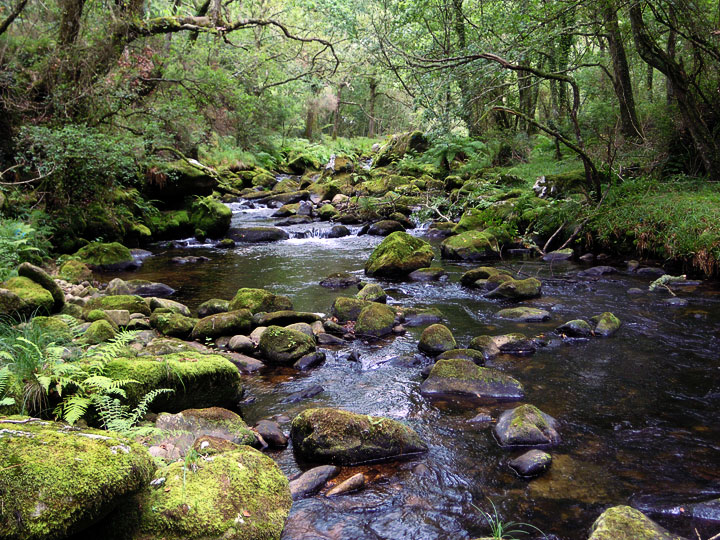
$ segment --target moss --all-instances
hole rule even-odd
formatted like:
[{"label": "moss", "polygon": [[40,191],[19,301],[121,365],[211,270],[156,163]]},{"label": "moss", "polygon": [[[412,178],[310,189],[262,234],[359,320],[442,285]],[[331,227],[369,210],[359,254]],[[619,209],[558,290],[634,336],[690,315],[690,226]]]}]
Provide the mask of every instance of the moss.
[{"label": "moss", "polygon": [[113,295],[111,296],[106,296],[93,299],[86,305],[86,310],[94,309],[113,310],[126,310],[130,313],[139,313],[148,316],[152,313],[147,303],[142,297],[134,295]]},{"label": "moss", "polygon": [[276,539],[280,537],[292,503],[287,479],[272,459],[245,445],[237,450],[197,460],[189,472],[184,471],[182,462],[174,463],[156,473],[156,478],[164,478],[162,485],[157,488],[148,488],[141,496],[142,515],[139,539],[195,539],[222,538],[227,540]]},{"label": "moss", "polygon": [[680,536],[673,535],[651,520],[640,511],[628,506],[616,506],[608,509],[601,514],[592,526],[589,540],[683,540]]},{"label": "moss", "polygon": [[365,274],[389,277],[400,277],[405,276],[415,270],[429,266],[434,256],[431,246],[427,242],[399,230],[389,235],[375,249],[365,265]]},{"label": "moss", "polygon": [[209,299],[198,306],[198,313],[201,318],[211,315],[225,312],[229,311],[229,301],[222,299]]},{"label": "moss", "polygon": [[541,289],[542,285],[540,281],[534,278],[528,278],[523,280],[517,280],[513,279],[504,281],[496,288],[486,295],[489,298],[501,298],[515,300],[534,298],[542,294]]},{"label": "moss", "polygon": [[192,206],[190,221],[194,228],[202,230],[208,237],[215,238],[222,237],[228,230],[230,226],[232,216],[232,212],[229,207],[219,201],[207,198],[203,198],[194,202]]},{"label": "moss", "polygon": [[245,334],[250,331],[252,324],[252,316],[249,310],[245,309],[240,309],[208,316],[197,321],[191,333],[191,338],[195,340],[202,340],[208,338],[215,338],[223,336],[230,336],[238,334]]},{"label": "moss", "polygon": [[150,318],[150,323],[152,327],[158,330],[161,334],[172,337],[187,338],[192,331],[197,321],[196,319],[187,317],[178,313],[158,313],[157,309]]},{"label": "moss", "polygon": [[605,312],[592,318],[596,325],[594,331],[596,335],[608,337],[614,334],[620,327],[622,323],[621,323],[620,319],[610,312]]},{"label": "moss", "polygon": [[364,307],[357,317],[357,322],[355,326],[355,334],[363,336],[381,337],[391,333],[393,327],[395,322],[395,311],[391,308],[383,304],[373,302]]},{"label": "moss", "polygon": [[372,283],[366,285],[357,293],[356,298],[370,302],[374,302],[385,303],[387,295],[380,285]]},{"label": "moss", "polygon": [[22,424],[11,424],[0,418],[0,472],[0,493],[2,493],[3,507],[0,513],[0,535],[4,538],[63,538],[101,518],[122,499],[136,492],[149,481],[155,468],[145,448],[113,433],[96,430],[68,430],[65,426],[51,422],[30,421]]},{"label": "moss", "polygon": [[442,242],[441,247],[441,254],[443,258],[451,259],[470,260],[483,260],[499,258],[499,246],[496,238],[490,233],[486,231],[468,231],[457,235],[449,237]]},{"label": "moss", "polygon": [[4,314],[28,317],[35,313],[50,313],[54,305],[54,300],[51,293],[40,285],[26,277],[13,277],[4,282],[2,286],[13,294],[14,298],[8,295],[7,302],[4,301],[0,302],[0,308]]},{"label": "moss", "polygon": [[408,151],[412,151],[420,153],[425,152],[429,147],[429,142],[422,132],[414,131],[395,135],[379,150],[374,159],[373,164],[374,167],[381,167],[389,164],[403,157]]},{"label": "moss", "polygon": [[93,242],[79,249],[73,256],[77,258],[82,262],[90,266],[105,270],[120,269],[134,264],[133,258],[129,249],[118,242],[108,243]]},{"label": "moss", "polygon": [[172,438],[178,432],[184,432],[190,434],[189,441],[202,434],[211,435],[233,441],[237,444],[248,445],[257,445],[257,437],[238,414],[227,409],[219,407],[204,408],[188,409],[176,414],[163,413],[158,416],[155,425],[162,432],[156,437],[160,445],[165,440],[169,434]]},{"label": "moss", "polygon": [[287,296],[277,295],[263,289],[249,288],[240,288],[237,292],[234,298],[230,301],[229,310],[248,309],[251,313],[280,311],[293,309],[292,302]]},{"label": "moss", "polygon": [[453,229],[453,233],[457,234],[473,230],[482,231],[486,226],[486,221],[483,214],[479,209],[471,208],[464,212],[457,225]]},{"label": "moss", "polygon": [[168,239],[177,238],[189,235],[192,231],[193,227],[187,210],[176,210],[174,211],[168,211],[155,215],[150,218],[149,224],[153,234],[156,239]]},{"label": "moss", "polygon": [[461,276],[460,281],[462,285],[469,286],[480,279],[487,279],[493,276],[500,275],[511,275],[505,270],[499,269],[492,267],[483,266],[481,267],[475,268],[466,272]]},{"label": "moss", "polygon": [[273,187],[272,191],[278,193],[282,193],[295,192],[300,189],[300,184],[296,181],[291,178],[286,178],[277,182]]},{"label": "moss", "polygon": [[108,362],[106,371],[108,375],[120,379],[132,379],[140,382],[125,387],[130,405],[135,406],[143,396],[153,389],[168,388],[175,390],[172,394],[158,396],[151,407],[154,411],[177,412],[187,409],[216,406],[235,407],[242,396],[243,390],[239,371],[228,359],[219,355],[208,355],[190,351],[150,357],[120,358]]},{"label": "moss", "polygon": [[328,203],[319,208],[317,212],[319,216],[322,220],[331,220],[340,215],[333,205]]},{"label": "moss", "polygon": [[430,377],[448,378],[466,380],[476,380],[486,382],[504,382],[508,377],[496,370],[479,366],[470,360],[458,359],[441,359],[436,362],[431,371]]},{"label": "moss", "polygon": [[60,287],[50,275],[41,268],[28,262],[24,262],[18,267],[17,271],[20,276],[30,279],[50,292],[54,300],[53,311],[58,313],[65,304],[65,298],[64,293]]},{"label": "moss", "polygon": [[334,302],[331,311],[332,315],[337,318],[339,322],[345,322],[357,319],[360,313],[369,303],[368,301],[355,298],[341,297],[337,297]]},{"label": "moss", "polygon": [[116,333],[116,331],[112,324],[106,320],[98,320],[93,322],[83,335],[82,338],[85,343],[93,345],[108,341],[114,337]]},{"label": "moss", "polygon": [[419,350],[433,356],[438,355],[442,353],[456,348],[457,344],[452,332],[445,325],[439,324],[435,324],[428,326],[422,333],[418,345]]},{"label": "moss", "polygon": [[82,262],[77,260],[72,259],[67,261],[60,267],[59,272],[60,277],[72,283],[79,283],[86,280],[92,279],[92,272],[88,266]]},{"label": "moss", "polygon": [[375,417],[332,408],[312,408],[304,411],[294,418],[291,425],[291,436],[295,452],[303,458],[316,462],[344,464],[353,464],[376,460],[395,458],[426,451],[427,447],[414,430],[402,423],[385,417]]},{"label": "moss", "polygon": [[560,443],[560,437],[556,430],[557,422],[534,406],[529,404],[525,404],[503,413],[498,420],[495,428],[495,432],[499,441],[503,445],[517,445],[521,446],[555,444]]},{"label": "moss", "polygon": [[50,340],[57,344],[66,343],[73,340],[73,333],[68,323],[60,317],[51,317],[39,316],[33,318],[29,324],[34,328],[40,331]]},{"label": "moss", "polygon": [[259,349],[263,357],[273,362],[282,363],[291,363],[306,355],[315,351],[316,347],[314,339],[300,331],[276,326],[269,326],[263,333],[260,339],[259,345]]}]

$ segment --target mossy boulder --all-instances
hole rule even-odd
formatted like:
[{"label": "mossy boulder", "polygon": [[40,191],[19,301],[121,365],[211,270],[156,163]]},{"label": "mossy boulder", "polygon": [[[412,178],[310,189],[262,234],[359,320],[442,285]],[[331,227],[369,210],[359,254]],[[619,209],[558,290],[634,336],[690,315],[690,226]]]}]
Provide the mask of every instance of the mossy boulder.
[{"label": "mossy boulder", "polygon": [[473,361],[476,364],[481,366],[485,364],[485,356],[479,351],[472,349],[451,349],[440,354],[436,357],[436,361],[443,359],[461,359]]},{"label": "mossy boulder", "polygon": [[537,278],[529,278],[521,280],[511,279],[506,279],[499,283],[500,284],[484,296],[488,298],[496,299],[521,300],[535,298],[541,296],[542,292],[542,283]]},{"label": "mossy boulder", "polygon": [[387,236],[392,233],[398,231],[405,231],[405,227],[399,222],[394,220],[382,220],[372,224],[367,230],[367,234],[375,236]]},{"label": "mossy boulder", "polygon": [[403,277],[415,270],[429,266],[434,256],[433,250],[428,243],[405,232],[398,231],[387,236],[375,249],[365,265],[365,273],[372,276],[393,277]]},{"label": "mossy boulder", "polygon": [[158,485],[148,487],[140,496],[141,517],[138,537],[144,540],[205,540],[212,539],[235,540],[261,540],[280,539],[292,502],[287,478],[272,459],[246,445],[236,450],[196,459],[190,472],[185,471],[184,462],[176,462],[158,470],[155,476]]},{"label": "mossy boulder", "polygon": [[59,276],[69,282],[75,283],[79,283],[83,281],[92,279],[92,272],[86,264],[80,261],[73,259],[71,259],[62,264],[59,270]]},{"label": "mossy boulder", "polygon": [[513,277],[508,272],[504,270],[486,266],[483,266],[474,268],[466,272],[461,276],[460,281],[461,285],[470,287],[479,280],[485,280],[498,275],[505,275],[509,277]]},{"label": "mossy boulder", "polygon": [[361,311],[371,303],[367,301],[355,298],[341,297],[337,297],[334,301],[331,310],[332,315],[337,318],[339,322],[345,322],[357,319]]},{"label": "mossy boulder", "polygon": [[521,333],[512,333],[495,336],[483,335],[473,338],[469,344],[469,348],[482,352],[485,358],[490,359],[500,354],[507,354],[519,356],[525,356],[533,354],[537,348],[535,341]]},{"label": "mossy boulder", "polygon": [[487,225],[487,220],[485,214],[480,210],[474,208],[470,208],[464,212],[459,221],[452,231],[454,234],[458,234],[472,230],[477,231],[481,231],[485,229]]},{"label": "mossy boulder", "polygon": [[148,317],[152,312],[148,304],[142,297],[134,295],[114,295],[95,298],[89,301],[86,305],[86,310],[96,309],[111,310],[126,310],[130,313],[139,313]]},{"label": "mossy boulder", "polygon": [[193,227],[187,210],[174,210],[162,212],[149,218],[149,223],[152,234],[155,239],[173,239],[185,237],[192,233]]},{"label": "mossy boulder", "polygon": [[209,299],[198,306],[197,310],[200,318],[203,318],[212,315],[226,312],[230,310],[229,305],[229,301],[222,299]]},{"label": "mossy boulder", "polygon": [[593,336],[593,331],[591,326],[587,321],[580,319],[573,320],[570,320],[556,328],[556,332],[564,336],[575,338],[587,338]]},{"label": "mossy boulder", "polygon": [[302,357],[315,351],[316,346],[314,338],[307,335],[300,331],[278,326],[270,326],[263,333],[259,342],[259,350],[262,357],[273,363],[288,364],[292,363]]},{"label": "mossy boulder", "polygon": [[457,345],[455,338],[449,328],[442,324],[433,324],[424,329],[420,337],[418,345],[419,350],[431,356],[436,356],[447,351],[456,349]]},{"label": "mossy boulder", "polygon": [[515,379],[497,370],[476,365],[473,361],[462,359],[443,359],[436,362],[427,378],[420,387],[421,395],[432,398],[443,398],[454,397],[482,402],[499,401],[513,401],[521,399],[524,395],[523,385]]},{"label": "mossy boulder", "polygon": [[112,432],[88,429],[70,430],[63,424],[20,417],[0,418],[0,489],[3,505],[0,515],[0,537],[20,540],[64,538],[81,531],[105,515],[148,483],[154,473],[154,463],[145,448]]},{"label": "mossy boulder", "polygon": [[558,423],[554,418],[541,411],[536,406],[525,404],[515,408],[504,411],[499,418],[495,428],[495,434],[501,446],[542,446],[559,444],[560,436],[557,431]]},{"label": "mossy boulder", "polygon": [[610,312],[605,312],[597,316],[593,316],[592,321],[595,323],[594,334],[598,336],[609,337],[618,331],[622,323],[621,323],[620,319]]},{"label": "mossy boulder", "polygon": [[173,300],[162,298],[152,297],[149,301],[149,306],[151,310],[163,309],[168,310],[173,313],[177,313],[186,317],[191,317],[191,310],[185,305],[179,302]]},{"label": "mossy boulder", "polygon": [[194,202],[191,209],[190,221],[194,229],[203,231],[209,238],[221,238],[229,229],[232,216],[232,212],[229,207],[216,199],[202,198]]},{"label": "mossy boulder", "polygon": [[223,336],[231,336],[239,334],[246,334],[251,330],[252,324],[252,315],[250,311],[246,309],[240,309],[208,316],[201,319],[195,324],[190,337],[198,342],[208,338],[212,339]]},{"label": "mossy boulder", "polygon": [[413,429],[400,422],[387,418],[354,413],[334,408],[315,408],[307,409],[294,418],[291,425],[291,437],[295,453],[302,459],[312,462],[350,465],[379,460],[394,459],[415,455],[427,451],[427,446]]},{"label": "mossy boulder", "polygon": [[108,320],[95,320],[87,329],[84,333],[82,337],[83,342],[88,344],[93,345],[108,341],[115,337],[116,333],[116,329]]},{"label": "mossy boulder", "polygon": [[356,298],[367,301],[374,302],[382,303],[386,303],[387,299],[387,294],[379,284],[371,283],[366,285],[356,294]]},{"label": "mossy boulder", "polygon": [[39,284],[28,278],[24,277],[13,277],[4,282],[0,291],[0,314],[10,316],[27,318],[34,314],[40,314],[51,313],[55,303],[51,293]]},{"label": "mossy boulder", "polygon": [[201,409],[188,409],[175,414],[165,413],[159,414],[154,427],[162,433],[153,436],[154,440],[163,443],[171,442],[183,455],[192,446],[197,438],[203,436],[210,436],[230,441],[236,444],[253,446],[257,444],[257,437],[238,414],[220,407],[210,407]]},{"label": "mossy boulder", "polygon": [[546,310],[538,308],[524,307],[525,306],[502,309],[495,314],[499,318],[519,322],[540,322],[548,320],[550,317],[550,313]]},{"label": "mossy boulder", "polygon": [[391,139],[384,145],[379,150],[373,161],[373,167],[383,167],[403,157],[409,151],[413,151],[417,153],[425,152],[429,147],[429,141],[422,132],[416,131],[393,135]]},{"label": "mossy boulder", "polygon": [[250,243],[271,242],[285,240],[289,238],[289,234],[282,229],[277,227],[255,226],[246,227],[231,228],[228,233],[228,237],[237,242]]},{"label": "mossy boulder", "polygon": [[131,379],[139,382],[125,386],[128,404],[133,407],[137,405],[144,395],[155,389],[162,388],[173,389],[172,393],[159,395],[150,405],[153,411],[178,412],[186,409],[201,408],[216,406],[234,408],[242,397],[243,391],[240,374],[236,366],[223,356],[189,351],[172,354],[113,359],[107,364],[106,375],[119,379]]},{"label": "mossy boulder", "polygon": [[155,312],[150,318],[150,325],[160,333],[166,336],[184,339],[189,337],[197,322],[197,319],[187,317],[178,313],[163,313]]},{"label": "mossy boulder", "polygon": [[321,220],[325,221],[329,221],[334,219],[340,214],[332,204],[327,203],[320,207],[317,211],[317,213]]},{"label": "mossy boulder", "polygon": [[137,267],[138,265],[128,248],[117,242],[107,243],[93,242],[81,248],[74,255],[74,257],[92,268],[104,271],[120,271]]},{"label": "mossy boulder", "polygon": [[[74,338],[72,329],[66,320],[63,319],[67,316],[55,316],[51,317],[41,316],[36,316],[28,323],[35,329],[41,332],[50,340],[57,344],[67,343]],[[69,317],[70,322],[75,319]]]},{"label": "mossy boulder", "polygon": [[30,279],[51,293],[54,302],[53,307],[53,312],[57,312],[61,311],[65,303],[65,298],[64,293],[60,287],[50,275],[41,268],[28,262],[23,262],[17,269],[18,275]]},{"label": "mossy boulder", "polygon": [[252,313],[281,311],[294,309],[291,301],[288,297],[274,294],[263,289],[251,288],[242,288],[237,291],[235,297],[229,302],[229,310],[247,309]]},{"label": "mossy boulder", "polygon": [[486,231],[468,231],[446,238],[441,245],[441,256],[446,259],[473,261],[498,259],[500,256],[500,248],[497,240],[494,235]]},{"label": "mossy boulder", "polygon": [[628,506],[615,506],[604,511],[592,525],[589,540],[684,540],[684,538],[671,533],[650,519],[638,510]]},{"label": "mossy boulder", "polygon": [[386,305],[373,302],[363,308],[359,314],[355,326],[355,331],[356,335],[378,338],[390,334],[394,325],[396,315],[394,310]]},{"label": "mossy boulder", "polygon": [[253,321],[256,326],[285,326],[297,323],[305,323],[309,325],[322,320],[322,317],[315,313],[307,312],[300,312],[289,310],[281,310],[283,311],[263,312],[253,315]]}]

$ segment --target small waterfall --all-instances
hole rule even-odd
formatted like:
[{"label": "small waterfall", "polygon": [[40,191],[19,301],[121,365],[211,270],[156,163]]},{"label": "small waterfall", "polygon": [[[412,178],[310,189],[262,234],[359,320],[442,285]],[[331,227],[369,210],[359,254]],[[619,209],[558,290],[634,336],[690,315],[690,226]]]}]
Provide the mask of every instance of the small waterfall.
[{"label": "small waterfall", "polygon": [[329,238],[330,229],[324,228],[311,228],[311,229],[299,231],[288,231],[291,239],[324,239]]}]

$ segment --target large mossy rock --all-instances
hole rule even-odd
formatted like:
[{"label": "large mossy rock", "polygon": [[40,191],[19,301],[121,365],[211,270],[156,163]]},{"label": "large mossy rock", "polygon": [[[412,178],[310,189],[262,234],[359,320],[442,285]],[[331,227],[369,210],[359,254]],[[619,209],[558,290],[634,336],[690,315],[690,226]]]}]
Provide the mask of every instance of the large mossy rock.
[{"label": "large mossy rock", "polygon": [[149,225],[152,230],[153,238],[160,240],[165,239],[175,239],[185,237],[193,233],[193,228],[187,210],[172,210],[159,213],[150,217],[149,221]]},{"label": "large mossy rock", "polygon": [[456,349],[457,345],[455,338],[449,328],[442,324],[433,324],[424,329],[420,337],[418,345],[419,350],[431,356],[437,356],[447,351]]},{"label": "large mossy rock", "polygon": [[292,503],[288,480],[273,460],[247,445],[236,450],[196,459],[190,471],[184,470],[184,462],[177,462],[158,470],[155,476],[158,485],[149,487],[140,496],[141,517],[138,538],[145,540],[279,540]]},{"label": "large mossy rock", "polygon": [[538,308],[526,307],[522,306],[520,307],[506,308],[501,310],[496,313],[496,317],[517,322],[540,322],[548,320],[550,317],[550,313],[546,310]]},{"label": "large mossy rock", "polygon": [[533,354],[537,349],[537,345],[535,341],[521,333],[513,333],[496,336],[482,335],[472,339],[468,348],[482,352],[485,358],[489,359],[501,354],[507,354],[519,356],[525,356]]},{"label": "large mossy rock", "polygon": [[449,237],[444,240],[441,245],[441,256],[446,259],[473,261],[498,259],[500,255],[498,242],[494,235],[486,231],[467,231],[460,234]]},{"label": "large mossy rock", "polygon": [[203,408],[215,406],[235,408],[243,395],[243,388],[240,374],[236,366],[223,356],[189,351],[163,355],[113,359],[107,364],[106,375],[118,379],[139,381],[124,387],[128,404],[134,407],[149,392],[155,389],[165,388],[172,389],[172,393],[159,395],[151,404],[152,411],[179,412],[186,409]]},{"label": "large mossy rock", "polygon": [[92,272],[86,264],[74,259],[70,259],[62,264],[58,272],[60,277],[72,283],[79,283],[83,281],[92,279]]},{"label": "large mossy rock", "polygon": [[197,322],[197,319],[187,317],[178,313],[154,313],[150,318],[150,325],[160,333],[166,336],[184,339],[189,337]]},{"label": "large mossy rock", "polygon": [[429,147],[429,141],[422,132],[416,131],[393,135],[391,139],[384,145],[379,150],[373,161],[373,167],[383,167],[401,158],[409,151],[413,151],[419,153],[425,152]]},{"label": "large mossy rock", "polygon": [[620,319],[610,312],[605,312],[597,316],[592,317],[592,320],[595,324],[594,332],[596,336],[609,337],[618,331],[622,323],[621,323]]},{"label": "large mossy rock", "polygon": [[500,444],[504,446],[535,446],[554,445],[560,443],[560,436],[557,431],[558,423],[554,418],[541,411],[535,406],[529,404],[525,404],[510,410],[504,411],[499,418],[495,428],[495,434]]},{"label": "large mossy rock", "polygon": [[284,328],[279,326],[270,326],[263,332],[259,342],[259,349],[262,357],[273,363],[288,364],[292,363],[302,357],[315,351],[316,347],[315,340],[311,337],[300,331],[288,328]]},{"label": "large mossy rock", "polygon": [[284,311],[293,309],[292,301],[288,297],[274,294],[263,289],[251,288],[242,288],[237,291],[235,297],[229,302],[229,310],[248,309],[251,313],[266,312]]},{"label": "large mossy rock", "polygon": [[60,287],[49,274],[39,267],[28,262],[24,262],[17,269],[18,275],[30,279],[38,284],[51,293],[54,301],[53,312],[60,312],[65,304],[65,298],[64,293]]},{"label": "large mossy rock", "polygon": [[86,305],[86,312],[94,309],[111,310],[126,310],[130,313],[139,313],[148,317],[151,313],[149,305],[142,297],[134,295],[114,295],[95,298],[89,301]]},{"label": "large mossy rock", "polygon": [[63,538],[83,530],[147,484],[155,471],[153,461],[145,448],[114,433],[87,429],[70,429],[63,424],[20,417],[0,418],[0,492],[3,503],[0,513],[0,537],[21,540],[34,540]]},{"label": "large mossy rock", "polygon": [[377,338],[390,334],[394,325],[396,315],[394,310],[387,305],[371,302],[369,305],[365,306],[359,314],[355,326],[355,335]]},{"label": "large mossy rock", "polygon": [[63,344],[73,340],[73,329],[70,324],[76,325],[80,322],[70,316],[63,315],[49,317],[41,316],[37,316],[31,319],[28,324],[33,328],[39,331],[48,339],[56,344]]},{"label": "large mossy rock", "polygon": [[387,277],[403,277],[415,270],[429,266],[434,256],[433,250],[427,242],[403,232],[398,231],[387,236],[375,249],[365,265],[365,273],[369,275]]},{"label": "large mossy rock", "polygon": [[528,278],[523,280],[509,279],[500,282],[498,286],[485,295],[487,298],[498,299],[519,300],[535,298],[541,296],[542,292],[542,284],[537,278]]},{"label": "large mossy rock", "polygon": [[246,309],[240,309],[208,316],[201,319],[196,323],[191,333],[191,339],[198,341],[202,341],[206,339],[213,339],[223,336],[231,336],[239,334],[246,334],[251,330],[252,324],[252,315],[250,311]]},{"label": "large mossy rock", "polygon": [[455,397],[483,401],[510,401],[522,399],[524,392],[522,384],[514,378],[494,369],[477,366],[472,360],[458,359],[443,359],[437,361],[426,380],[421,384],[420,391],[422,395],[432,398],[442,398]]},{"label": "large mossy rock", "polygon": [[13,317],[28,318],[34,314],[45,314],[51,312],[55,303],[52,294],[46,289],[31,279],[24,277],[13,277],[4,282],[0,289],[0,315],[5,315]]},{"label": "large mossy rock", "polygon": [[107,342],[116,336],[116,330],[112,323],[107,320],[102,319],[100,320],[96,320],[87,328],[82,337],[83,342],[90,345],[96,345],[100,343]]},{"label": "large mossy rock", "polygon": [[359,414],[332,408],[315,408],[305,410],[292,420],[291,435],[294,449],[298,456],[310,462],[349,465],[378,460],[398,458],[426,451],[427,446],[414,430],[402,423],[388,418]]},{"label": "large mossy rock", "polygon": [[604,511],[593,524],[589,540],[684,540],[684,538],[673,534],[651,520],[640,511],[628,506],[615,506]]},{"label": "large mossy rock", "polygon": [[341,297],[337,297],[334,301],[331,310],[332,315],[337,318],[340,323],[358,319],[357,318],[362,310],[372,302],[355,298]]},{"label": "large mossy rock", "polygon": [[137,267],[138,265],[128,248],[117,242],[109,243],[93,242],[81,248],[73,256],[94,269],[105,271],[120,271]]},{"label": "large mossy rock", "polygon": [[237,242],[250,243],[271,242],[285,240],[289,238],[289,234],[281,228],[276,227],[254,226],[247,227],[233,228],[228,231],[228,237]]},{"label": "large mossy rock", "polygon": [[505,275],[509,277],[513,277],[505,270],[499,269],[492,267],[482,266],[480,267],[474,268],[464,273],[460,279],[460,283],[464,286],[472,287],[478,280],[487,280],[494,276],[501,275]]},{"label": "large mossy rock", "polygon": [[191,211],[190,220],[194,230],[199,230],[203,232],[210,238],[219,238],[225,235],[229,229],[232,217],[232,212],[229,207],[219,201],[212,199],[205,198],[197,200],[193,203]]}]

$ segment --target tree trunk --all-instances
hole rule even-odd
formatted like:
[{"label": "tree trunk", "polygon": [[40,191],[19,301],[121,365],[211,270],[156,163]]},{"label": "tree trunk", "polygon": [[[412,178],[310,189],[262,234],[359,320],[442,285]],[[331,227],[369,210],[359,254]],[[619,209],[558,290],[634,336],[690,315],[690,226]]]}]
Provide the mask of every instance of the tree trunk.
[{"label": "tree trunk", "polygon": [[686,128],[689,132],[711,180],[720,182],[720,146],[702,117],[697,99],[694,94],[691,81],[681,64],[675,61],[667,52],[662,50],[648,32],[644,22],[640,4],[632,4],[629,10],[632,30],[636,47],[642,59],[666,76]]},{"label": "tree trunk", "polygon": [[341,116],[340,114],[342,101],[342,90],[346,83],[343,82],[338,85],[336,96],[336,102],[335,107],[333,113],[333,121],[332,140],[336,140],[337,138],[340,125]]},{"label": "tree trunk", "polygon": [[59,29],[58,40],[58,44],[59,48],[64,49],[72,45],[76,42],[79,35],[82,15],[84,7],[85,0],[62,0],[61,4],[62,8],[61,20]]},{"label": "tree trunk", "polygon": [[641,139],[642,135],[636,112],[627,57],[618,22],[617,10],[609,0],[604,6],[604,21],[614,73],[613,86],[620,107],[621,132],[627,137]]},{"label": "tree trunk", "polygon": [[[666,47],[666,55],[673,61],[675,60],[677,39],[677,32],[675,29],[674,23],[669,30]],[[666,101],[669,106],[673,103],[673,86],[669,78],[666,77]],[[669,7],[669,13],[671,20],[675,20],[674,13],[674,9],[671,4]]]},{"label": "tree trunk", "polygon": [[[468,79],[468,77],[461,74],[457,81],[460,89],[461,101],[460,115],[468,130],[471,137],[480,135],[480,127],[478,121],[477,115],[475,114],[473,85]],[[466,54],[467,42],[465,20],[463,9],[463,0],[452,0],[453,10],[454,10],[453,25],[456,36],[458,48],[458,55]]]},{"label": "tree trunk", "polygon": [[369,82],[370,93],[370,97],[368,109],[369,109],[368,133],[368,137],[374,138],[376,134],[376,122],[375,117],[376,111],[377,91],[378,83],[376,79],[372,78]]}]

